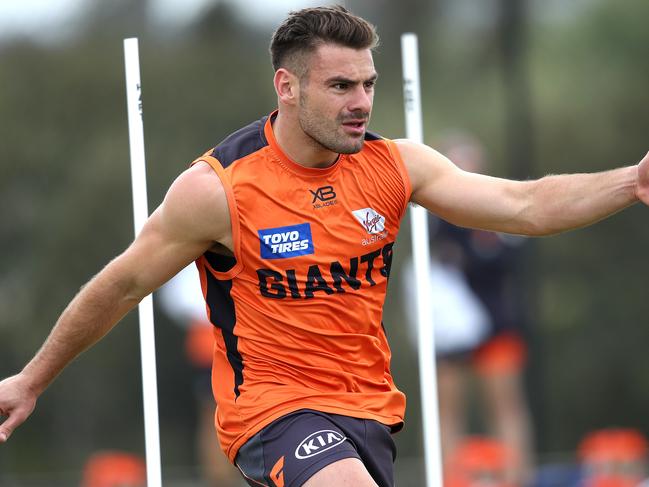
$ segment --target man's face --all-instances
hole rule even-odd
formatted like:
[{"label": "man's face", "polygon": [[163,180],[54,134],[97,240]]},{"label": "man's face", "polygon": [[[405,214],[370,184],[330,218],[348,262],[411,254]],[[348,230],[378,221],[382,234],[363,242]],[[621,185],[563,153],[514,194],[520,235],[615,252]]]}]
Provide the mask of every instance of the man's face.
[{"label": "man's face", "polygon": [[302,129],[317,145],[333,152],[348,154],[359,152],[362,148],[372,108],[375,82],[377,77],[373,62],[371,51],[367,49],[358,50],[333,44],[323,44],[317,48],[315,52],[309,56],[307,63],[308,71],[300,82],[299,122]]}]

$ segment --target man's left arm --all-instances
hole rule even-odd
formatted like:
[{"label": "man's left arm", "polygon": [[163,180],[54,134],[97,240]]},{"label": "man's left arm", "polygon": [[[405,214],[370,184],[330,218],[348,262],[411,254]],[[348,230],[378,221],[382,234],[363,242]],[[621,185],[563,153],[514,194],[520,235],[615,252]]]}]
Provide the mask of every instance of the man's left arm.
[{"label": "man's left arm", "polygon": [[537,236],[554,234],[592,224],[631,205],[639,200],[649,205],[649,153],[636,165],[598,173],[580,174],[552,175],[531,181],[514,181],[462,171],[449,160],[429,147],[400,139],[397,143],[411,179],[412,191],[411,200],[446,220],[456,225],[515,234]]}]

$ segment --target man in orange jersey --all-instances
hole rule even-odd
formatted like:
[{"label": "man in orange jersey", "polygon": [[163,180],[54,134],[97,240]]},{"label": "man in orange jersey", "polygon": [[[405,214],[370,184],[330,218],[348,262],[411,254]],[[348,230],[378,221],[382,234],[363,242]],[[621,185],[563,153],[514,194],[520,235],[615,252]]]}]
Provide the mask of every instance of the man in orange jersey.
[{"label": "man in orange jersey", "polygon": [[535,181],[517,182],[464,172],[431,148],[405,140],[391,141],[367,132],[377,75],[371,54],[378,41],[373,26],[340,7],[306,9],[292,14],[275,32],[271,45],[278,110],[237,132],[203,156],[178,177],[135,241],[86,285],[64,311],[42,348],[20,373],[0,383],[0,412],[7,417],[0,427],[0,442],[4,442],[33,409],[37,398],[71,360],[103,336],[142,299],[191,262],[196,260],[215,338],[213,388],[218,407],[216,423],[222,447],[251,485],[290,486],[392,486],[393,446],[389,433],[401,428],[406,400],[390,376],[390,354],[381,320],[394,240],[409,200],[455,224],[514,234],[546,235],[588,225],[639,201],[649,204],[649,154],[637,165],[597,174],[550,176]]}]

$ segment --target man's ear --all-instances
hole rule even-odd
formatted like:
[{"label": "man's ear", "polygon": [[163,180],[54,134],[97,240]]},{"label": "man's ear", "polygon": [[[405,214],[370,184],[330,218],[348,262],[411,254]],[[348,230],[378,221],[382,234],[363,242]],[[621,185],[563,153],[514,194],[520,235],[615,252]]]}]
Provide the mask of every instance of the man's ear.
[{"label": "man's ear", "polygon": [[299,80],[297,76],[284,68],[280,68],[275,72],[274,79],[274,87],[280,102],[286,105],[297,105],[299,98]]}]

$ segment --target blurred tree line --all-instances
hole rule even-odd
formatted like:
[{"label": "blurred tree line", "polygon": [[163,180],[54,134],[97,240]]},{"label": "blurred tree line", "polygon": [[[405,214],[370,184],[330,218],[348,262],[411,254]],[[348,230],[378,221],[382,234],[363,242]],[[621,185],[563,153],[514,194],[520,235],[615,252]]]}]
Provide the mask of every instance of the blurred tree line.
[{"label": "blurred tree line", "polygon": [[[0,282],[0,377],[15,373],[35,352],[64,306],[84,282],[132,241],[131,198],[122,45],[123,37],[139,36],[150,208],[156,208],[172,180],[194,159],[235,129],[270,112],[275,106],[267,44],[273,27],[252,26],[226,3],[219,3],[182,31],[151,24],[141,1],[94,2],[78,35],[48,47],[22,38],[0,44],[0,199],[3,225]],[[590,0],[563,7],[549,1],[410,0],[403,2],[349,0],[346,5],[377,24],[383,40],[375,58],[380,75],[372,129],[393,138],[404,136],[398,34],[411,29],[420,34],[425,130],[430,145],[451,128],[468,129],[484,141],[494,162],[493,174],[528,179],[550,173],[602,170],[635,162],[647,151],[649,55],[648,3],[642,0]],[[534,242],[520,276],[530,316],[532,348],[529,384],[540,456],[571,451],[586,430],[612,425],[637,427],[649,435],[649,360],[644,350],[649,342],[646,251],[649,240],[648,209],[637,206],[593,227]],[[136,317],[133,312],[107,338],[72,364],[41,399],[34,415],[0,451],[0,475],[78,471],[91,450],[110,448],[143,451],[139,350]],[[160,312],[156,322],[163,469],[168,473],[192,463],[193,410],[190,371],[182,356],[183,331]],[[410,397],[406,429],[397,437],[403,457],[420,456],[418,389],[415,358],[410,354],[398,292],[392,292],[386,305],[385,322],[392,341],[396,381]],[[398,265],[409,250],[407,220],[398,245],[392,289],[399,285]]]}]

